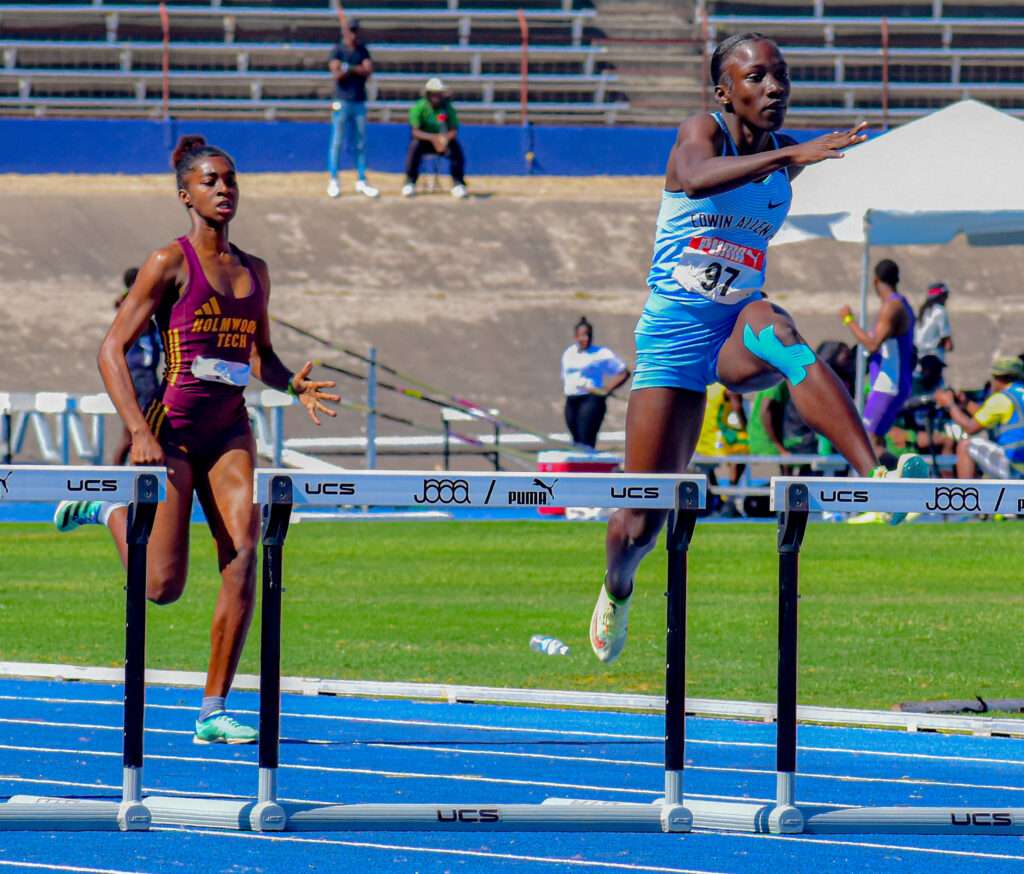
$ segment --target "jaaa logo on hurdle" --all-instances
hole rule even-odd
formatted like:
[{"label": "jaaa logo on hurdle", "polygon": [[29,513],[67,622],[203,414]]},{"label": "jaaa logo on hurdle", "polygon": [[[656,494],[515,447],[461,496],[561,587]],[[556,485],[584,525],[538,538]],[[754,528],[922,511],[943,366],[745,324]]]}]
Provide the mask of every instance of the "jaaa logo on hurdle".
[{"label": "jaaa logo on hurdle", "polygon": [[418,504],[468,504],[470,500],[468,480],[460,479],[424,479],[420,495],[415,495],[412,499]]},{"label": "jaaa logo on hurdle", "polygon": [[935,488],[932,502],[924,504],[929,511],[980,512],[980,494],[976,488],[955,486],[951,487],[941,486]]}]

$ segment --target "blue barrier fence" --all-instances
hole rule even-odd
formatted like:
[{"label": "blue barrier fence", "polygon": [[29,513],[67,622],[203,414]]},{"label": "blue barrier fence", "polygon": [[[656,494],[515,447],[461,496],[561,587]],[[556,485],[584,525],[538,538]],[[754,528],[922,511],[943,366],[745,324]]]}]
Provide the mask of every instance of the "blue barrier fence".
[{"label": "blue barrier fence", "polygon": [[[133,120],[0,118],[0,173],[159,173],[168,171],[169,154],[180,134],[198,133],[230,152],[243,172],[323,171],[325,167],[330,125],[305,122],[174,120],[168,122]],[[676,132],[671,128],[626,128],[472,125],[459,131],[468,159],[467,173],[477,175],[520,175],[528,173],[527,152],[534,152],[533,172],[548,175],[660,175]],[[406,124],[370,124],[368,131],[368,157],[371,170],[401,173],[410,136]],[[345,155],[343,166],[351,166],[350,157]]]}]

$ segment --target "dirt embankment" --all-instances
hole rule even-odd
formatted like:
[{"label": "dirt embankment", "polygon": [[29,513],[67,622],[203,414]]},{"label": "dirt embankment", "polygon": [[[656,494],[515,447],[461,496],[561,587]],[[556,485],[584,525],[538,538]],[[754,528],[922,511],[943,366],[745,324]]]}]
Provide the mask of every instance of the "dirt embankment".
[{"label": "dirt embankment", "polygon": [[[598,341],[631,358],[633,326],[642,306],[660,179],[473,179],[474,198],[459,203],[442,193],[401,200],[398,177],[376,176],[385,196],[374,203],[351,194],[351,179],[339,201],[328,200],[317,174],[245,177],[241,212],[233,228],[233,241],[269,260],[273,282],[272,311],[355,349],[378,346],[382,360],[421,378],[497,407],[514,418],[546,428],[562,423],[558,360],[581,313],[596,323]],[[122,269],[141,262],[149,251],[187,229],[169,177],[0,177],[0,308],[7,330],[0,351],[0,389],[89,391],[100,389],[94,354],[109,320]],[[953,384],[979,384],[993,352],[1024,352],[1024,247],[974,250],[959,242],[946,246],[876,250],[875,257],[894,257],[902,266],[905,289],[917,304],[927,283],[940,278],[954,289],[950,305],[957,349],[950,359]],[[860,278],[860,249],[851,245],[811,242],[771,250],[768,292],[795,315],[809,341],[844,337],[835,312],[842,303],[856,304]],[[331,358],[330,351],[278,329],[274,339],[284,358],[297,364],[303,357]],[[390,408],[436,424],[436,410],[402,401]],[[359,428],[358,418],[344,415],[330,433],[351,434]],[[607,427],[621,426],[624,404],[613,403]],[[344,392],[358,396],[361,386],[343,381]]]}]

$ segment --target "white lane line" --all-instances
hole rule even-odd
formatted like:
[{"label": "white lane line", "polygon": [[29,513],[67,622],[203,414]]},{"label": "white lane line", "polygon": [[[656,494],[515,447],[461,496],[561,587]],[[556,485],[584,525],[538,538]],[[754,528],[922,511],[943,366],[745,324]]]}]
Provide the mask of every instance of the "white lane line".
[{"label": "white lane line", "polygon": [[[66,780],[62,778],[49,779],[31,778],[0,774],[0,782],[96,789],[114,790],[119,793],[122,788],[119,784],[86,783]],[[199,797],[220,798],[236,800],[255,800],[252,795],[192,790],[179,790],[160,787],[143,787],[144,794],[153,795],[172,795],[186,797]],[[698,793],[688,792],[685,798],[706,800],[774,804],[775,798]],[[339,804],[338,799],[326,800],[278,796],[278,800],[298,804]],[[851,805],[822,802],[803,802],[819,807],[847,808]]]},{"label": "white lane line", "polygon": [[[0,718],[0,724],[25,725],[37,727],[70,728],[84,730],[109,731],[121,733],[124,726],[86,723],[65,722],[42,720],[27,718]],[[145,727],[146,733],[177,735],[193,735],[194,731]]]},{"label": "white lane line", "polygon": [[[577,737],[591,737],[652,742],[662,742],[664,737],[549,729],[495,726],[483,726],[475,724],[404,720],[381,718],[285,713],[282,718],[309,718],[371,724],[406,725],[420,727],[445,728],[529,734],[548,734]],[[976,757],[833,747],[799,746],[798,751],[807,752],[929,761],[989,765],[1024,766],[1024,758],[1014,759]],[[0,723],[21,724],[117,731],[123,731],[122,726],[23,719],[0,718]],[[687,738],[687,745],[700,745],[775,750],[775,744],[768,743]],[[178,705],[163,705],[147,704],[147,708],[194,711],[194,707]],[[190,735],[192,731],[167,729],[147,728],[146,732],[183,735]],[[303,743],[326,745],[340,743],[337,739],[304,739]],[[249,715],[258,715],[258,711],[234,710],[232,712]],[[420,744],[411,742],[406,745],[411,748]],[[29,700],[9,697],[5,700]],[[367,747],[377,742],[366,742]],[[68,703],[94,703],[86,701]]]},{"label": "white lane line", "polygon": [[186,831],[190,834],[219,838],[225,837],[276,842],[334,846],[450,856],[509,861],[531,862],[544,864],[613,870],[653,872],[657,874],[724,874],[720,872],[699,869],[681,868],[631,863],[617,863],[582,859],[578,857],[566,858],[444,848],[333,839],[284,836],[252,833],[190,830],[176,828],[152,827],[152,831]]},{"label": "white lane line", "polygon": [[[863,841],[849,841],[798,835],[777,835],[740,832],[713,832],[725,838],[740,838],[829,845],[844,847],[853,847],[948,856],[999,860],[1024,861],[1024,855],[1001,854],[978,851],[955,850],[940,848],[911,846]],[[712,834],[710,831],[695,829],[695,833]]]},{"label": "white lane line", "polygon": [[[281,713],[282,719],[307,719],[350,723],[461,729],[477,731],[599,738],[645,742],[663,742],[663,736],[613,733],[578,730],[568,730],[510,726],[485,725],[470,723],[457,723],[433,721],[323,714],[295,713],[285,711]],[[40,703],[63,703],[77,705],[97,704],[122,706],[122,701],[100,701],[88,699],[55,699],[0,695],[0,700],[25,701]],[[184,705],[168,705],[147,703],[145,709],[196,712],[198,708]],[[259,711],[232,707],[231,713],[246,715],[258,715]]]},{"label": "white lane line", "polygon": [[0,860],[0,866],[41,870],[73,872],[81,872],[81,874],[142,874],[138,870],[124,869],[107,869],[43,863],[26,862],[9,860]]},{"label": "white lane line", "polygon": [[[161,795],[249,801],[256,801],[256,796],[223,792],[215,792],[195,790],[179,790],[162,787],[149,787],[143,786],[143,795]],[[112,790],[119,794],[123,788],[120,784],[87,783],[57,779],[26,778],[0,774],[0,782],[23,783],[43,785]],[[308,799],[279,796],[278,800],[290,803],[332,805],[340,803],[337,799],[331,800]]]},{"label": "white lane line", "polygon": [[[373,776],[404,779],[443,780],[478,783],[607,792],[655,797],[662,795],[660,791],[547,781],[512,779],[463,774],[442,774],[357,768],[349,768],[292,764],[281,764],[281,770],[289,770]],[[0,750],[24,752],[120,758],[121,752],[76,750],[59,748],[31,747],[4,744],[0,744]],[[210,764],[218,764],[257,768],[258,762],[246,760],[147,754],[147,760],[153,760]]]},{"label": "white lane line", "polygon": [[[440,746],[393,744],[373,742],[363,746],[406,751],[413,750],[435,753],[452,753],[462,755],[534,759],[561,762],[577,762],[663,769],[664,763],[641,760],[619,759],[614,760],[597,757],[506,751],[486,750],[453,746]],[[1013,791],[1024,791],[1024,786],[1011,787],[978,785],[938,781],[926,778],[919,779],[910,777],[892,778],[839,775],[798,771],[797,776],[801,778],[857,783],[936,786],[966,788],[1005,789]],[[769,769],[738,768],[687,764],[686,771],[751,775],[775,776],[776,771]]]},{"label": "white lane line", "polygon": [[[471,775],[439,774],[289,763],[280,765],[281,769],[329,773],[369,775],[415,779],[444,779],[556,788],[571,788],[632,794],[655,795],[659,793],[645,790],[543,781],[532,781]],[[1024,786],[969,783],[909,778],[880,778],[822,774],[797,771],[797,777],[845,783],[857,783],[1018,792],[1024,792]],[[120,752],[69,749],[0,744],[0,749],[33,753],[50,753],[85,756],[120,757]],[[146,756],[151,760],[236,765],[246,767],[257,767],[257,763],[249,760],[178,756],[151,753]],[[774,771],[721,767],[688,766],[687,770],[774,776]],[[466,754],[531,757],[563,760],[577,757],[559,757],[551,755],[473,750],[461,750]],[[401,749],[426,749],[421,746],[399,745]],[[444,747],[436,751],[453,752],[452,748]]]}]

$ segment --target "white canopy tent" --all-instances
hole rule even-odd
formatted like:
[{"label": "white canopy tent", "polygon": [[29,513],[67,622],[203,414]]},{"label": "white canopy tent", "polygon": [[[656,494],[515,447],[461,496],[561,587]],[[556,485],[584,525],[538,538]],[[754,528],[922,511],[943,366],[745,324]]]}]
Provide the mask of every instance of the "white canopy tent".
[{"label": "white canopy tent", "polygon": [[[1024,244],[1024,122],[974,100],[964,100],[847,151],[845,159],[826,161],[806,169],[795,185],[792,206],[787,221],[771,244],[776,245],[821,238],[862,244],[863,248],[860,324],[866,327],[871,245],[943,244],[963,233],[971,246]],[[857,401],[862,404],[863,365],[858,368]]]}]

